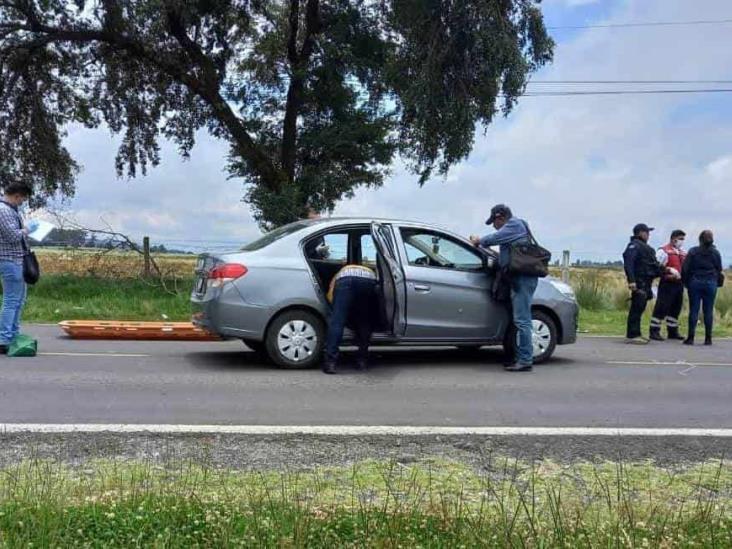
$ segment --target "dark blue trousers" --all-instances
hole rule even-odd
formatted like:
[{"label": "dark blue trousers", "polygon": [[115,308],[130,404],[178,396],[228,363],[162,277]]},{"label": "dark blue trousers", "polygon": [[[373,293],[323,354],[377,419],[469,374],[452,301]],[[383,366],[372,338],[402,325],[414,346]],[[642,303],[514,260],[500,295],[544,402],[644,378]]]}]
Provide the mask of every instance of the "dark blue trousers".
[{"label": "dark blue trousers", "polygon": [[703,315],[706,335],[711,336],[713,327],[714,307],[717,291],[717,282],[713,280],[706,281],[693,279],[689,284],[688,290],[690,310],[689,315],[689,336],[693,337],[698,322],[700,310],[703,306]]},{"label": "dark blue trousers", "polygon": [[342,341],[344,330],[346,326],[355,332],[359,353],[359,359],[367,359],[369,342],[377,320],[378,304],[376,289],[377,281],[361,277],[347,276],[336,281],[331,314],[327,333],[325,354],[326,360],[334,362],[338,360],[339,348]]}]

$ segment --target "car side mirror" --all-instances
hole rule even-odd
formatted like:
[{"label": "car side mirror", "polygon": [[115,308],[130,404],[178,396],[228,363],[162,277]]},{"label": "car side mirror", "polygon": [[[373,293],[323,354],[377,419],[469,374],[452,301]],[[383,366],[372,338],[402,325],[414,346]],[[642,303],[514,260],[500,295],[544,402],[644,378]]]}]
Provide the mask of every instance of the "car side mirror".
[{"label": "car side mirror", "polygon": [[496,258],[491,255],[485,255],[483,258],[483,264],[484,270],[488,272],[488,273],[492,273],[496,271],[497,263]]}]

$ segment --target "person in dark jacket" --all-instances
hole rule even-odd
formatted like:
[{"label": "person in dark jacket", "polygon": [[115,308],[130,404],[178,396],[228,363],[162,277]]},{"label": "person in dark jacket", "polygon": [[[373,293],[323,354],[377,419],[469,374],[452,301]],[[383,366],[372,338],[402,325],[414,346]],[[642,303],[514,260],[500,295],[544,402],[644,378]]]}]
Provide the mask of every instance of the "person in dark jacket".
[{"label": "person in dark jacket", "polygon": [[723,282],[723,271],[721,255],[714,245],[714,237],[712,231],[706,230],[700,234],[698,246],[691,249],[688,254],[682,270],[682,279],[688,290],[690,306],[688,334],[684,344],[693,345],[700,309],[702,304],[705,329],[705,345],[712,345],[712,337],[714,305],[718,287]]},{"label": "person in dark jacket", "polygon": [[624,268],[631,296],[631,303],[627,323],[626,342],[634,344],[646,344],[650,341],[642,336],[641,327],[642,317],[648,302],[653,299],[652,282],[662,274],[663,270],[656,257],[656,252],[648,243],[653,228],[641,223],[634,227],[633,234],[623,254]]}]

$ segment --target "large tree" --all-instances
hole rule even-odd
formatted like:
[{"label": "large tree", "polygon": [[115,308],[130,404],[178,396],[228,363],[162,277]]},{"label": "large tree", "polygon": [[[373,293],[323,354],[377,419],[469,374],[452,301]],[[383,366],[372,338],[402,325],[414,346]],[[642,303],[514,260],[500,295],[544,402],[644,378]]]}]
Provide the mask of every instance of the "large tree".
[{"label": "large tree", "polygon": [[405,158],[422,184],[434,173],[443,174],[471,151],[476,128],[485,128],[497,114],[510,112],[532,72],[552,59],[553,43],[546,31],[537,0],[0,0],[0,178],[31,181],[40,196],[72,194],[78,166],[64,146],[65,128],[76,123],[92,128],[104,125],[122,135],[115,165],[119,175],[133,176],[158,163],[161,137],[174,141],[184,157],[188,155],[201,128],[231,144],[227,170],[247,183],[246,198],[263,227],[275,226],[302,216],[307,209],[326,210],[360,186],[380,186],[395,155]]}]

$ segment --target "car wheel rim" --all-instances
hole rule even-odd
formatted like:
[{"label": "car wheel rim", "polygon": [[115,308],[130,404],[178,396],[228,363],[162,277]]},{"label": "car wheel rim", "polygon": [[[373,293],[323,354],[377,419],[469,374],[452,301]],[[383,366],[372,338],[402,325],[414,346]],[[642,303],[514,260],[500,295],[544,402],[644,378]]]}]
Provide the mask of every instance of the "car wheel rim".
[{"label": "car wheel rim", "polygon": [[278,334],[277,344],[280,354],[284,357],[293,362],[301,362],[312,356],[316,349],[318,340],[316,332],[312,325],[305,321],[301,320],[292,320],[283,325]]},{"label": "car wheel rim", "polygon": [[[541,320],[533,319],[532,322],[532,336],[533,358],[537,358],[544,354],[549,348],[551,344],[552,338],[551,330],[547,324]],[[517,347],[519,344],[519,334],[517,334],[516,341]]]}]

